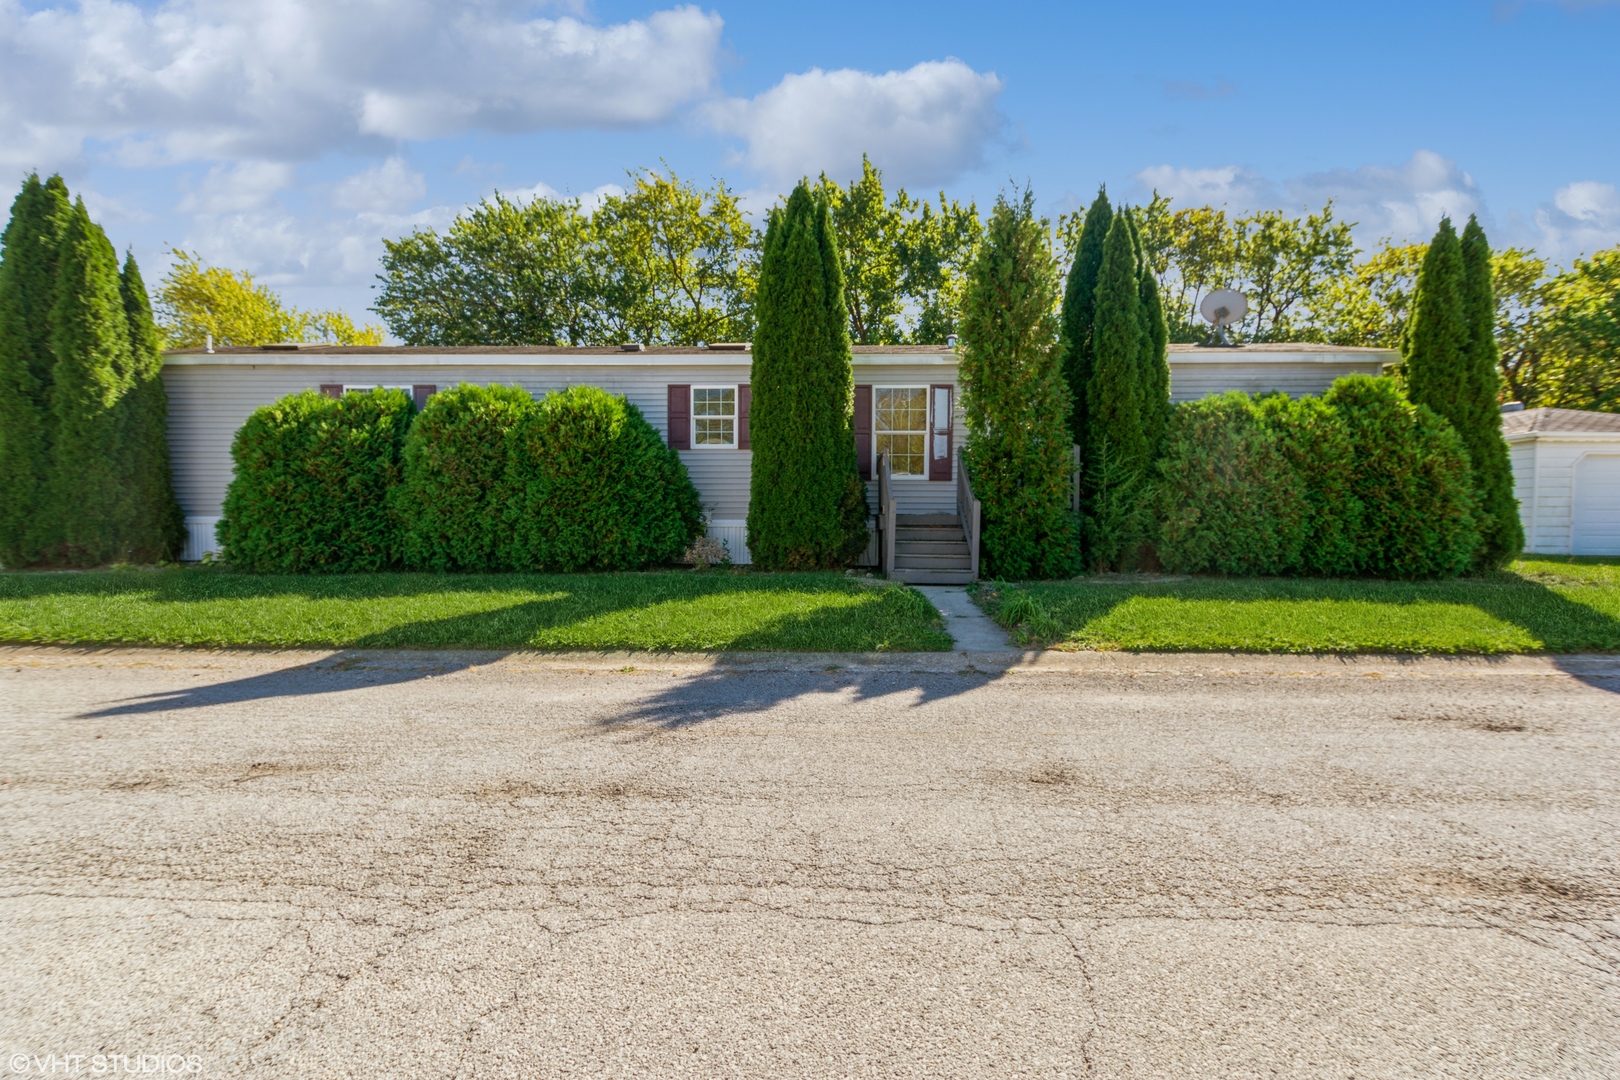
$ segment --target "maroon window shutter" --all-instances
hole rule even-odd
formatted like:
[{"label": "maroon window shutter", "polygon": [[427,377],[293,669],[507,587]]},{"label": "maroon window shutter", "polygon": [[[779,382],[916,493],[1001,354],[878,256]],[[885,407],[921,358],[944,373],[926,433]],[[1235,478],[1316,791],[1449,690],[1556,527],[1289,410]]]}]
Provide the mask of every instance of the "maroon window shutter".
[{"label": "maroon window shutter", "polygon": [[751,402],[751,384],[742,384],[738,386],[737,397],[737,440],[736,444],[738,449],[751,449],[749,422]]},{"label": "maroon window shutter", "polygon": [[952,461],[953,439],[953,387],[949,384],[936,384],[929,387],[929,411],[932,418],[929,436],[929,480],[934,481],[950,481],[953,477]]},{"label": "maroon window shutter", "polygon": [[853,425],[860,478],[864,480],[872,480],[874,468],[873,445],[873,387],[869,385],[855,385],[854,390],[854,410]]},{"label": "maroon window shutter", "polygon": [[691,426],[691,384],[671,384],[667,386],[668,394],[668,440],[671,448],[679,450],[691,450],[690,436]]},{"label": "maroon window shutter", "polygon": [[321,384],[319,388],[321,394],[330,398],[337,399],[341,399],[343,395],[343,389],[342,384]]},{"label": "maroon window shutter", "polygon": [[436,385],[430,384],[419,384],[412,387],[412,395],[415,406],[418,411],[424,409],[429,398],[436,393]]}]

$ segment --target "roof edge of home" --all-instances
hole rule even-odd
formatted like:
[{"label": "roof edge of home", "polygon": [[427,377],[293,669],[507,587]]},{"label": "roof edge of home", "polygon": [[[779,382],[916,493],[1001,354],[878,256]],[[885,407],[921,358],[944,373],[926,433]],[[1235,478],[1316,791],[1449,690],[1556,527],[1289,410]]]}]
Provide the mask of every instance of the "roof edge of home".
[{"label": "roof edge of home", "polygon": [[[638,356],[657,355],[734,356],[751,355],[750,350],[735,348],[700,348],[692,346],[650,346],[631,351],[619,346],[495,346],[471,345],[427,346],[346,346],[311,343],[292,346],[219,346],[212,350],[196,347],[168,350],[164,355],[260,355],[264,356],[319,355],[349,356],[354,355],[611,355]],[[1301,353],[1394,355],[1395,350],[1362,346],[1338,346],[1313,343],[1269,343],[1232,346],[1215,346],[1175,343],[1168,346],[1171,353],[1197,355],[1211,359],[1250,356],[1260,353]],[[944,345],[895,345],[853,345],[852,352],[857,355],[953,355],[956,350]]]}]

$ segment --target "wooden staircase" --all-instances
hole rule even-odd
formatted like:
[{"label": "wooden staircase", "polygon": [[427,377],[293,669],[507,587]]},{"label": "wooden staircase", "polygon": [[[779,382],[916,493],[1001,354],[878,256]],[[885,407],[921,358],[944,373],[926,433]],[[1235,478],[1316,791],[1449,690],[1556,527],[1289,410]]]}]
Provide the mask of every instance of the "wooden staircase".
[{"label": "wooden staircase", "polygon": [[975,580],[967,536],[957,516],[948,514],[896,515],[893,565],[888,575],[893,580],[917,584],[966,584]]}]

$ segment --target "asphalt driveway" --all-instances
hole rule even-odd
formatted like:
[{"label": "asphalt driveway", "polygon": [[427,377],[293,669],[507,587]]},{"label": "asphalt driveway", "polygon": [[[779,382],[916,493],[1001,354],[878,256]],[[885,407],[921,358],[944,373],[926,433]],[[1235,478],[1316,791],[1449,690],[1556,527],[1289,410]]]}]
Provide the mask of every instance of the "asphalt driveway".
[{"label": "asphalt driveway", "polygon": [[1599,1077],[1620,1073],[1620,663],[1526,659],[1485,662],[1069,656],[1024,665],[973,657],[682,660],[433,654],[256,654],[0,649],[0,1076],[112,1074],[140,1063],[195,1075],[272,1077],[1059,1076]]}]

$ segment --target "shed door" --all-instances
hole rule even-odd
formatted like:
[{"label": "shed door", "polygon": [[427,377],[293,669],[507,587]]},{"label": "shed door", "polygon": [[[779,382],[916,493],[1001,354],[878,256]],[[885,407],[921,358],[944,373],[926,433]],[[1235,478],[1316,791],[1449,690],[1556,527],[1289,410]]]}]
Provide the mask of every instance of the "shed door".
[{"label": "shed door", "polygon": [[1578,462],[1575,469],[1571,553],[1577,555],[1620,555],[1620,454],[1587,455]]}]

